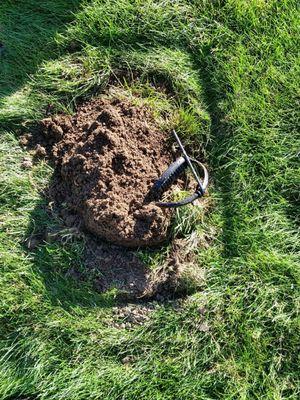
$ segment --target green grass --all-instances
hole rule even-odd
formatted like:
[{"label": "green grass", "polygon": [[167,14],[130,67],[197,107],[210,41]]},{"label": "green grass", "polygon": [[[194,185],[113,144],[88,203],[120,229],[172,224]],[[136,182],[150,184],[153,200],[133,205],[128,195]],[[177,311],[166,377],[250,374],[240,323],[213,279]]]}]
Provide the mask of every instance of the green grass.
[{"label": "green grass", "polygon": [[[170,399],[299,399],[299,176],[299,41],[299,9],[296,1],[254,0],[205,1],[120,0],[100,1],[1,0],[0,9],[0,40],[6,47],[0,58],[0,266],[0,399],[7,399]],[[213,178],[212,207],[198,227],[184,224],[184,214],[178,217],[187,233],[196,229],[213,237],[209,247],[198,247],[197,256],[200,267],[206,270],[205,287],[186,298],[180,311],[166,305],[154,312],[148,325],[130,330],[119,330],[108,325],[116,301],[113,293],[98,295],[88,282],[80,284],[66,273],[74,265],[80,267],[83,244],[79,239],[65,243],[45,243],[30,253],[24,248],[24,239],[41,228],[55,223],[43,210],[43,200],[38,192],[51,179],[51,168],[41,162],[30,171],[20,169],[21,158],[27,154],[18,146],[18,136],[33,121],[41,117],[50,102],[54,111],[72,110],[75,103],[102,92],[113,75],[129,91],[150,102],[159,115],[165,111],[191,147],[204,153]],[[166,88],[171,94],[167,100],[152,85]],[[129,365],[121,361],[127,354],[134,357]],[[210,330],[200,328],[205,322]],[[133,83],[130,76],[140,77]]]}]

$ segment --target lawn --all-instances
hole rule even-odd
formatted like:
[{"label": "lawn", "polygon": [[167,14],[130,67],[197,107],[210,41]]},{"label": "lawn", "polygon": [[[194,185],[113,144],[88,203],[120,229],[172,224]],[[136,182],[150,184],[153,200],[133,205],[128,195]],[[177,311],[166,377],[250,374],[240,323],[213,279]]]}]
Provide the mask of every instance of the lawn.
[{"label": "lawn", "polygon": [[[0,6],[0,136],[0,398],[9,400],[30,399],[108,399],[166,400],[201,399],[298,399],[300,395],[299,376],[299,128],[299,55],[300,15],[298,2],[291,0],[164,0],[26,0],[20,1],[2,0]],[[118,299],[115,293],[99,294],[88,279],[79,282],[67,272],[74,266],[84,268],[82,258],[85,242],[80,236],[63,241],[45,241],[28,250],[28,238],[43,227],[58,224],[46,211],[41,190],[47,186],[52,175],[52,167],[42,160],[29,170],[20,167],[27,151],[19,145],[19,136],[43,116],[50,105],[51,112],[72,112],[77,104],[106,90],[111,85],[118,85],[130,96],[138,96],[151,105],[158,116],[169,111],[174,124],[187,142],[205,157],[212,178],[209,195],[211,205],[198,225],[189,226],[180,233],[187,237],[195,231],[209,238],[207,246],[200,246],[196,251],[198,265],[205,271],[205,282],[186,296],[177,308],[166,302],[158,305],[147,323],[130,329],[119,329],[111,324]],[[161,87],[167,88],[168,96],[162,95]]]}]

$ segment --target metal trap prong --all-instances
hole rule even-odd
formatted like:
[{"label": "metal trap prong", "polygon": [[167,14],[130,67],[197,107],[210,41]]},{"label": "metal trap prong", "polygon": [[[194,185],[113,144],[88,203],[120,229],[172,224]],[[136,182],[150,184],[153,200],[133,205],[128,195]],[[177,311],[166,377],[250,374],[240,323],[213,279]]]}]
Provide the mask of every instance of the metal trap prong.
[{"label": "metal trap prong", "polygon": [[197,181],[201,194],[202,195],[204,195],[205,191],[205,190],[203,187],[199,177],[187,153],[178,136],[175,130],[173,128],[173,131],[172,131],[179,146],[187,163],[191,170],[196,181]]}]

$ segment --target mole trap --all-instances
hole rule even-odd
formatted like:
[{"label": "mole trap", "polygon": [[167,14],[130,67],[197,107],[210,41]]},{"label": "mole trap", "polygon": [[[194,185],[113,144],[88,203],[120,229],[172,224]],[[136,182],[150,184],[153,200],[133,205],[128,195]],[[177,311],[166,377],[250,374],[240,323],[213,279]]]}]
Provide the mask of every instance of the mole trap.
[{"label": "mole trap", "polygon": [[[180,157],[168,167],[166,171],[156,180],[151,190],[154,198],[157,202],[156,204],[161,207],[172,208],[183,206],[191,203],[204,195],[208,184],[208,172],[205,166],[201,163],[188,155],[175,130],[172,131],[182,153]],[[195,192],[180,201],[174,202],[166,202],[160,201],[163,194],[176,180],[180,175],[184,173],[188,167],[191,171],[196,183],[196,187]],[[197,169],[201,167],[204,176],[203,181],[200,179]]]}]

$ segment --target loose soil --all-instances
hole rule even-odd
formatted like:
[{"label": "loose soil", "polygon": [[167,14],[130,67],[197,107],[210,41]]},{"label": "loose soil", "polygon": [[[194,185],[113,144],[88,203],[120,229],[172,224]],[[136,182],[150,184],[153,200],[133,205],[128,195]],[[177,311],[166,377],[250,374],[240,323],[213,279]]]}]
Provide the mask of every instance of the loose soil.
[{"label": "loose soil", "polygon": [[[141,261],[133,247],[157,245],[168,239],[168,231],[172,215],[170,210],[159,208],[152,199],[150,193],[154,182],[175,158],[166,134],[158,126],[150,110],[144,106],[136,106],[127,100],[107,97],[102,97],[81,105],[74,116],[59,115],[43,119],[36,131],[21,136],[20,143],[29,149],[33,149],[33,160],[47,157],[54,162],[55,169],[51,183],[45,194],[49,201],[47,211],[51,217],[63,221],[63,226],[32,234],[25,243],[29,251],[33,251],[43,242],[59,241],[63,242],[79,238],[85,240],[85,250],[83,256],[84,271],[70,268],[69,274],[78,280],[92,280],[96,290],[103,293],[116,288],[120,301],[155,299],[159,301],[181,297],[189,293],[190,288],[187,282],[193,281],[198,288],[204,283],[203,270],[196,267],[193,257],[193,250],[189,250],[192,242],[173,241],[170,252],[163,263],[153,271]],[[22,167],[29,170],[32,166],[32,160],[26,156],[22,162]],[[184,182],[177,182],[181,188]]]},{"label": "loose soil", "polygon": [[[173,160],[167,135],[159,128],[150,111],[145,106],[137,107],[125,100],[100,98],[81,106],[73,117],[60,116],[44,119],[42,123],[43,134],[53,145],[51,149],[56,166],[55,177],[50,192],[55,201],[66,206],[80,216],[86,230],[115,244],[130,247],[157,245],[167,239],[171,216],[171,211],[159,207],[151,200],[150,189],[155,181]],[[36,156],[43,156],[45,149],[39,144],[36,148]]]}]

